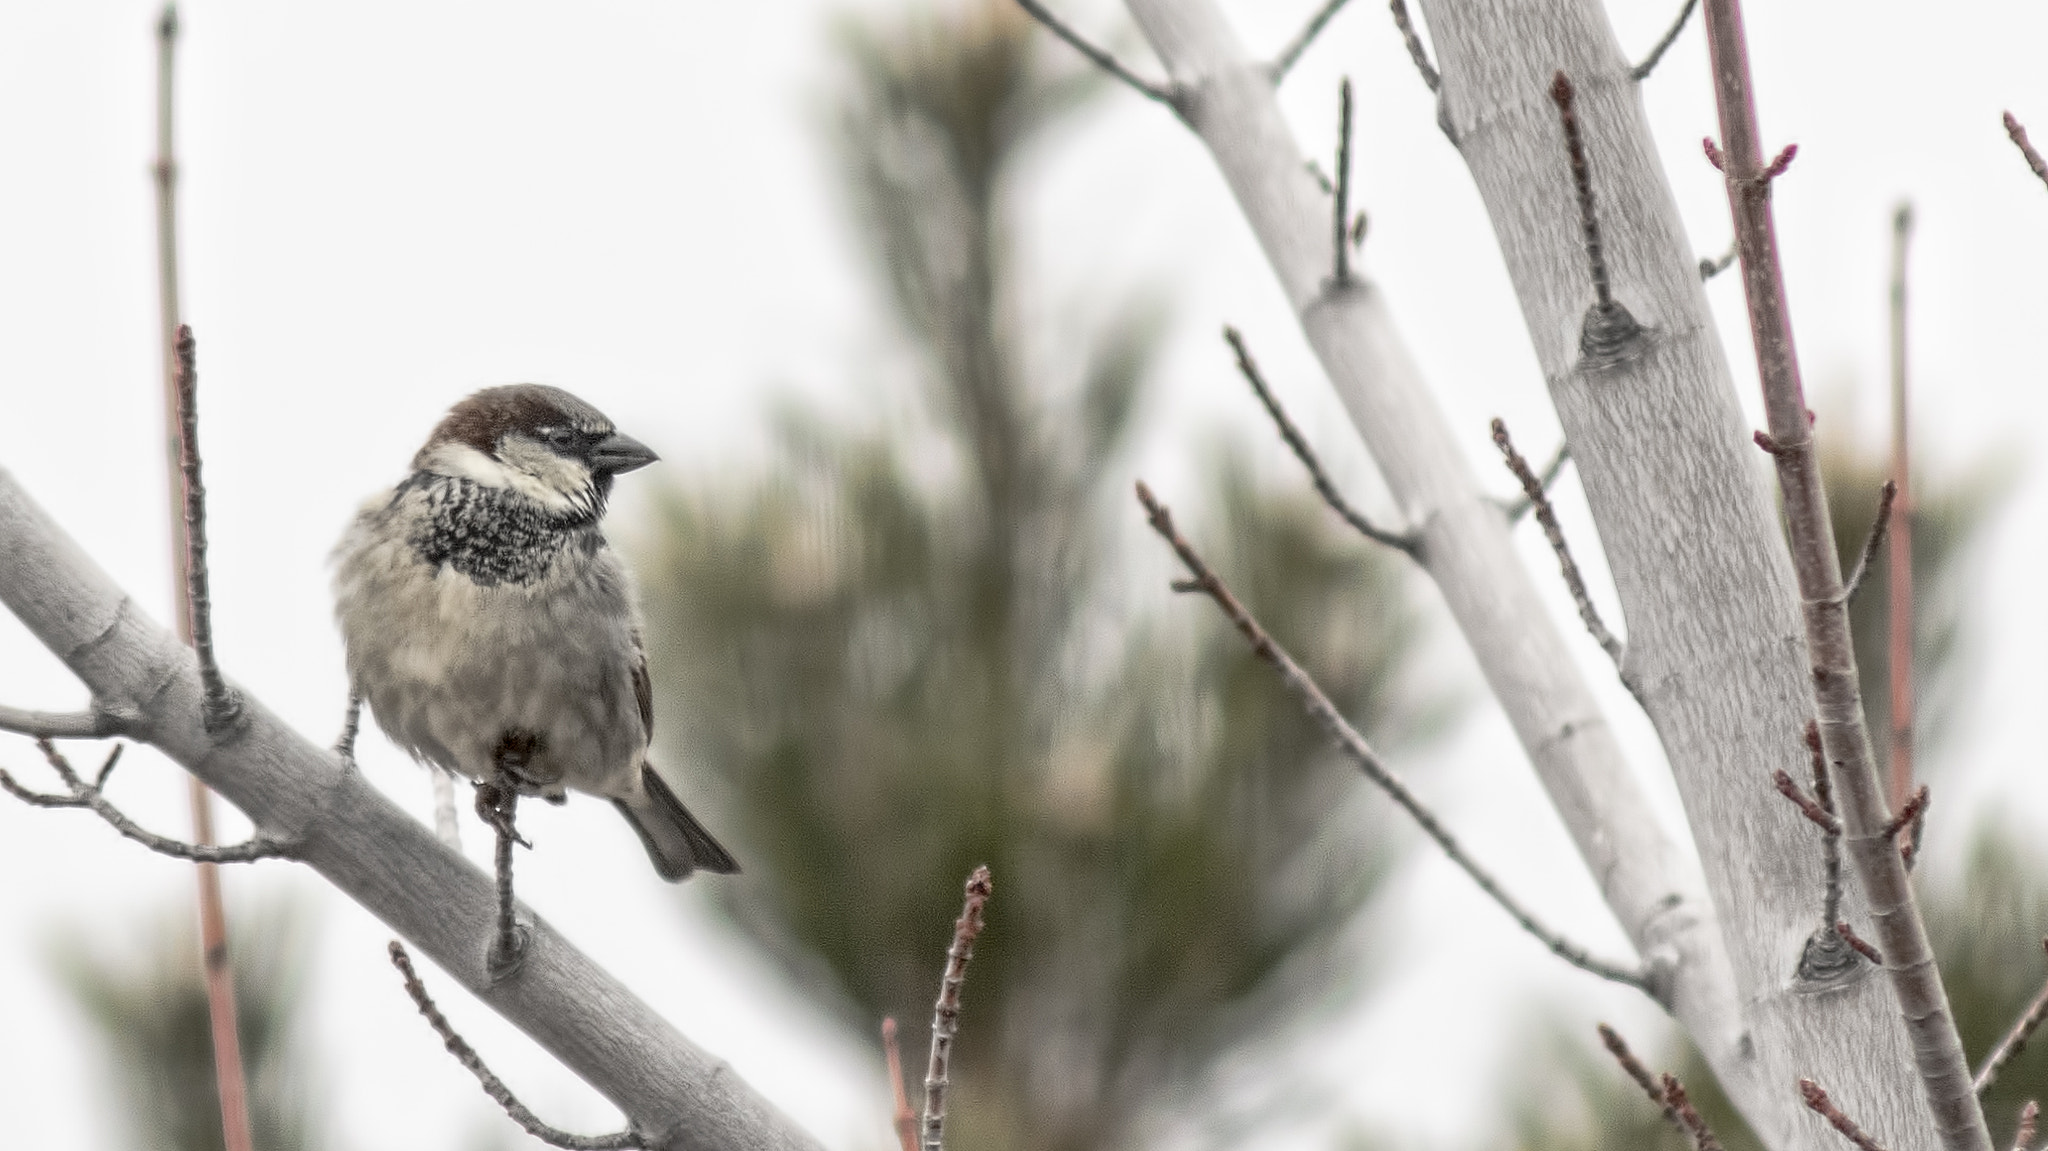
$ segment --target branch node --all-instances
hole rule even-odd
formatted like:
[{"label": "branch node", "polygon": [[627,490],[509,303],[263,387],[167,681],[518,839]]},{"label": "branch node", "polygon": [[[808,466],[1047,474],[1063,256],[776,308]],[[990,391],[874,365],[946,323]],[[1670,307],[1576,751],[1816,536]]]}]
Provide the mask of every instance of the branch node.
[{"label": "branch node", "polygon": [[651,1143],[629,1126],[625,1131],[599,1136],[579,1136],[551,1126],[532,1113],[490,1069],[443,1015],[419,979],[404,946],[395,938],[388,945],[388,954],[416,1008],[442,1040],[449,1053],[478,1079],[486,1094],[531,1136],[549,1145],[569,1151],[621,1151],[648,1148]]},{"label": "branch node", "polygon": [[1583,319],[1579,342],[1582,355],[1595,366],[1606,366],[1626,357],[1642,335],[1642,325],[1613,296],[1610,272],[1606,261],[1583,136],[1576,109],[1576,90],[1564,71],[1555,72],[1549,94],[1557,108],[1565,142],[1570,170],[1576,191],[1583,243],[1596,300]]},{"label": "branch node", "polygon": [[1861,956],[1876,966],[1883,966],[1882,954],[1871,944],[1860,937],[1847,921],[1837,921],[1834,926],[1835,932]]}]

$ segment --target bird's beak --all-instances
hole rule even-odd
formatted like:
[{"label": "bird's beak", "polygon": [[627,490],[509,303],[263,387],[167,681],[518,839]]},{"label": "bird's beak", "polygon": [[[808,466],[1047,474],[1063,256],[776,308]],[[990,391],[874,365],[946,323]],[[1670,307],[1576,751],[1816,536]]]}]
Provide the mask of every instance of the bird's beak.
[{"label": "bird's beak", "polygon": [[592,447],[589,458],[593,469],[608,474],[618,474],[634,470],[656,461],[659,457],[651,450],[633,438],[622,433],[614,433]]}]

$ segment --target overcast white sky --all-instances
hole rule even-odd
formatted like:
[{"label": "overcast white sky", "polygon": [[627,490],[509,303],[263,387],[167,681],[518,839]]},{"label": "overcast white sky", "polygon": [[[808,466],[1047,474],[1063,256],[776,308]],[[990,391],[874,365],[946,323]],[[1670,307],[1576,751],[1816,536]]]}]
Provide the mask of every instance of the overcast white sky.
[{"label": "overcast white sky", "polygon": [[[228,671],[316,739],[334,730],[344,698],[324,558],[357,500],[393,480],[438,412],[477,386],[532,379],[571,387],[685,470],[749,458],[765,396],[792,389],[854,407],[890,340],[847,229],[819,126],[830,73],[829,19],[852,0],[741,4],[195,3],[184,6],[181,90],[185,310],[200,339],[219,642]],[[1892,204],[1914,199],[1914,388],[1923,458],[1952,468],[2004,450],[2024,465],[1991,540],[1976,605],[1978,689],[1954,749],[1958,786],[1937,805],[1937,836],[1996,806],[2036,831],[2048,806],[2038,744],[2048,479],[2037,462],[2048,307],[2048,201],[1998,127],[2008,106],[2048,135],[2048,8],[2032,2],[1783,1],[1748,12],[1766,137],[1802,146],[1776,197],[1795,320],[1810,386],[1854,396],[1864,432],[1881,429],[1885,254]],[[149,182],[153,5],[0,5],[0,157],[0,461],[159,619],[169,606]],[[1150,285],[1167,292],[1180,323],[1161,372],[1144,466],[1171,483],[1202,426],[1254,419],[1214,335],[1226,319],[1246,328],[1283,393],[1353,483],[1375,482],[1204,152],[1158,106],[1115,92],[1072,130],[1044,142],[1023,188],[1030,267],[1048,296]],[[1552,442],[1556,428],[1482,211],[1378,2],[1361,0],[1334,22],[1282,94],[1311,153],[1327,151],[1340,72],[1359,83],[1358,189],[1373,224],[1362,263],[1382,284],[1482,475],[1496,474],[1484,421],[1503,414],[1527,445]],[[534,810],[521,894],[650,1001],[833,1147],[877,1147],[886,1132],[877,1059],[802,1007],[702,915],[683,917],[612,814],[588,802]],[[1435,859],[1423,859],[1387,912],[1409,925],[1389,991],[1342,1013],[1297,1065],[1341,1091],[1357,1120],[1433,1140],[1470,1134],[1481,1110],[1450,1103],[1500,1060],[1533,993],[1580,1028],[1599,1015],[1651,1028],[1644,1005],[1549,962]],[[40,951],[57,923],[82,923],[118,946],[133,915],[189,900],[190,876],[81,816],[0,805],[0,1098],[20,1146],[115,1147],[84,1024],[45,973]],[[449,1147],[500,1120],[414,1017],[381,957],[382,926],[287,864],[229,873],[235,899],[289,892],[316,907],[321,943],[313,1033],[339,1148]],[[1444,809],[1537,905],[1612,952],[1621,941],[1575,864],[1500,720],[1486,706],[1417,772]],[[1715,127],[1697,26],[1648,83],[1645,98],[1698,250],[1727,246],[1726,200],[1697,143]],[[449,1011],[536,1107],[562,1125],[595,1131],[613,1119],[601,1100],[452,990]],[[79,688],[10,618],[0,620],[0,699],[20,705],[77,705]],[[182,777],[139,754],[116,792],[155,827],[184,828]],[[1285,41],[1315,0],[1232,5],[1246,39],[1263,49]],[[425,780],[382,741],[367,739],[364,766],[392,795],[426,813]],[[1656,39],[1676,4],[1619,0],[1611,15],[1632,53]],[[1753,388],[1738,286],[1730,276],[1709,288],[1745,389]],[[1113,43],[1139,42],[1114,4],[1073,0],[1074,20]],[[1608,703],[1652,777],[1660,766],[1642,724],[1617,691]],[[28,743],[0,740],[0,763],[39,779]],[[1567,524],[1593,553],[1575,484],[1566,482]],[[633,477],[614,517],[628,535],[640,504]],[[1554,569],[1533,537],[1524,553],[1542,576]]]}]

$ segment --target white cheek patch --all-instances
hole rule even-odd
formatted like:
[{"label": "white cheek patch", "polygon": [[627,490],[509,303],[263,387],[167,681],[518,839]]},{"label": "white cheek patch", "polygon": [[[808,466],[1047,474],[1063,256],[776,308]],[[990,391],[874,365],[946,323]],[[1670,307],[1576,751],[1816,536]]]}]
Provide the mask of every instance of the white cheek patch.
[{"label": "white cheek patch", "polygon": [[595,488],[591,471],[583,462],[563,458],[536,443],[517,435],[506,437],[500,446],[503,462],[466,444],[450,442],[436,446],[424,462],[427,471],[467,479],[490,487],[507,488],[530,497],[552,512],[585,514],[594,511]]}]

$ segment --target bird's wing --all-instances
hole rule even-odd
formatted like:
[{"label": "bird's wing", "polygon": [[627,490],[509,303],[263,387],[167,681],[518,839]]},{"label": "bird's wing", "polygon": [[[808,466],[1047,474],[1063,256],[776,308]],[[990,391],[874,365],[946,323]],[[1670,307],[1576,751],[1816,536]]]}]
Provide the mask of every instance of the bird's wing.
[{"label": "bird's wing", "polygon": [[651,679],[641,638],[636,630],[633,636],[633,642],[635,662],[632,673],[632,680],[639,711],[643,722],[643,732],[646,739],[651,742],[654,718]]}]

